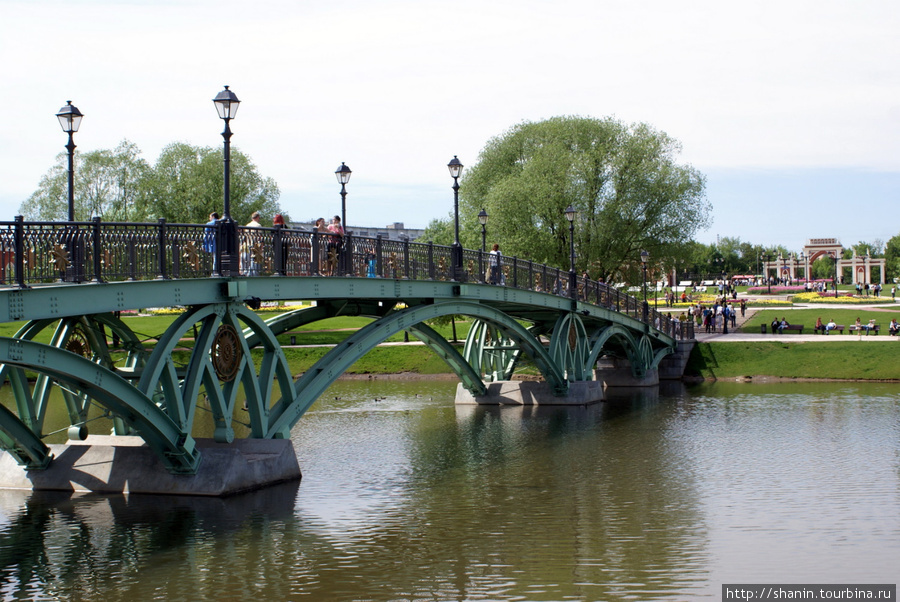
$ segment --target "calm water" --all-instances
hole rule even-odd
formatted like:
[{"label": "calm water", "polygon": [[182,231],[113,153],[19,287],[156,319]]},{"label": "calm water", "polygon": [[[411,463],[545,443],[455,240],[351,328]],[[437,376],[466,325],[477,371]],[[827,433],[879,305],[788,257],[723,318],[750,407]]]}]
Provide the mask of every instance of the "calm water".
[{"label": "calm water", "polygon": [[612,401],[585,408],[455,408],[452,383],[341,382],[294,428],[293,437],[304,474],[303,482],[224,500],[134,496],[99,497],[0,491],[0,595],[3,599],[104,600],[588,600],[719,599],[722,583],[897,583],[900,579],[900,389],[896,385],[818,384],[739,385],[721,384],[617,395]]}]

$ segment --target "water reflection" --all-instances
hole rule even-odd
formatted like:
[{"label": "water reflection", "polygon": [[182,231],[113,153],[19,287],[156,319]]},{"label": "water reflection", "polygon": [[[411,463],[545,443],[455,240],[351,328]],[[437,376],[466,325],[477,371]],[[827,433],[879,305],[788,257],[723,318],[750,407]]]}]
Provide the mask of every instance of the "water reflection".
[{"label": "water reflection", "polygon": [[0,597],[39,599],[365,599],[510,600],[611,599],[717,599],[723,582],[895,582],[900,570],[900,404],[895,387],[831,385],[784,386],[719,384],[696,388],[610,389],[607,402],[584,407],[539,407],[453,406],[454,383],[339,382],[291,432],[305,480],[225,500],[132,496],[86,496],[0,492]]},{"label": "water reflection", "polygon": [[[222,570],[240,573],[242,568],[234,565],[227,546],[221,548],[219,543],[248,535],[261,541],[270,537],[273,524],[291,524],[299,482],[278,485],[258,492],[223,499],[199,497],[142,495],[84,495],[61,492],[1,491],[0,504],[4,519],[0,532],[0,578],[3,596],[41,598],[58,596],[67,599],[125,598],[145,599],[148,591],[164,592],[168,599],[186,599],[202,592],[205,573],[220,565]],[[252,578],[245,588],[232,589],[236,595],[253,593]],[[267,554],[261,554],[257,559],[264,563]]]}]

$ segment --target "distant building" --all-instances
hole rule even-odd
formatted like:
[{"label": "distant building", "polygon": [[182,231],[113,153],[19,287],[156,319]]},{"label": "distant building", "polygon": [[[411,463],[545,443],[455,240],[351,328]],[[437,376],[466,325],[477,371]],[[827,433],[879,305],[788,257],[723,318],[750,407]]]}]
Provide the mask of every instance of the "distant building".
[{"label": "distant building", "polygon": [[[424,229],[405,228],[403,222],[394,222],[383,227],[367,226],[355,226],[349,229],[350,233],[355,236],[375,238],[379,235],[386,240],[407,240],[411,242],[421,238],[424,234]],[[296,222],[291,224],[291,227],[309,231],[313,230],[315,223]]]}]

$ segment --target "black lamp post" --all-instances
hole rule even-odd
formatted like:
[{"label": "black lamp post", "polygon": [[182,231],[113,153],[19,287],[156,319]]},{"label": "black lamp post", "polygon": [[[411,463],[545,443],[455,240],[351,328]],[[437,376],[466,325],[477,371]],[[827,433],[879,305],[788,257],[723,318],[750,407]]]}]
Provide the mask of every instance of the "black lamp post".
[{"label": "black lamp post", "polygon": [[73,134],[78,131],[83,115],[77,108],[71,104],[71,101],[67,101],[67,105],[62,107],[56,115],[62,128],[68,135],[68,142],[65,148],[68,150],[68,221],[71,222],[75,221],[74,212],[74,151],[76,147],[73,140]]},{"label": "black lamp post", "polygon": [[760,259],[766,263],[765,276],[767,287],[767,294],[771,294],[771,282],[769,277],[768,268],[769,270],[768,263],[772,257],[769,253],[760,254]]},{"label": "black lamp post", "polygon": [[234,118],[239,107],[240,102],[236,95],[226,85],[223,91],[219,92],[213,100],[220,118],[225,121],[225,127],[222,134],[224,141],[224,194],[223,217],[221,227],[222,242],[221,249],[221,271],[226,275],[231,275],[239,273],[239,264],[237,252],[237,226],[231,216],[230,209],[230,141],[232,134],[230,127],[230,120]]},{"label": "black lamp post", "polygon": [[462,248],[459,238],[459,209],[458,205],[459,193],[458,195],[459,188],[458,179],[462,171],[463,165],[459,160],[455,154],[453,158],[448,164],[448,168],[451,176],[454,182],[453,186],[454,196],[454,222],[455,228],[454,232],[455,236],[452,248],[451,257],[453,280],[457,280],[462,270]]},{"label": "black lamp post", "polygon": [[575,259],[576,261],[574,242],[574,220],[577,212],[570,204],[565,210],[565,214],[566,218],[569,222],[570,236],[570,259],[569,282],[569,292],[572,299],[576,299],[577,279],[575,268]]},{"label": "black lamp post", "polygon": [[341,185],[341,190],[340,194],[342,199],[342,213],[341,217],[342,221],[342,226],[346,232],[348,228],[346,218],[346,185],[349,181],[352,172],[348,166],[343,161],[341,165],[335,172],[337,180]]},{"label": "black lamp post", "polygon": [[488,221],[488,215],[483,208],[478,215],[478,220],[481,226],[482,230],[482,253],[486,252],[486,225]]},{"label": "black lamp post", "polygon": [[479,271],[481,275],[480,277],[484,282],[484,276],[485,272],[483,263],[486,250],[486,226],[488,219],[488,215],[484,208],[482,209],[477,216],[481,226],[482,242],[481,254],[479,258]]},{"label": "black lamp post", "polygon": [[640,254],[641,265],[642,269],[642,280],[643,294],[644,304],[647,305],[647,262],[649,258],[649,252],[643,250]]},{"label": "black lamp post", "polygon": [[225,121],[225,128],[222,134],[224,141],[224,217],[225,221],[231,221],[230,206],[230,141],[232,134],[230,127],[230,120],[235,118],[240,102],[235,94],[229,90],[229,86],[226,85],[223,90],[213,100],[220,118]]},{"label": "black lamp post", "polygon": [[643,303],[643,318],[645,323],[648,322],[649,307],[647,301],[647,262],[649,258],[649,252],[642,250],[640,254],[642,273]]}]

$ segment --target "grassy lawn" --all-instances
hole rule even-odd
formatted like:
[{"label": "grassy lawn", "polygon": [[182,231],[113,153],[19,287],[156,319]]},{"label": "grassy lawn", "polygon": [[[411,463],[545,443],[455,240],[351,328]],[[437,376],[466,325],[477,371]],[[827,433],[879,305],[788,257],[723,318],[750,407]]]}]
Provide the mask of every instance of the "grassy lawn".
[{"label": "grassy lawn", "polygon": [[[788,312],[776,310],[759,310],[740,328],[740,332],[751,333],[759,333],[761,324],[769,325],[777,316],[779,320],[785,316],[790,324],[800,324],[809,329],[808,334],[812,334],[817,318],[821,317],[823,323],[828,323],[831,318],[837,324],[847,326],[854,324],[858,316],[863,324],[867,324],[870,319],[875,319],[877,324],[881,326],[881,332],[879,336],[887,334],[887,326],[892,318],[900,319],[900,308],[895,311],[885,311],[869,309],[838,309],[827,307],[820,308],[792,310]],[[807,330],[805,328],[803,333],[807,335]]]},{"label": "grassy lawn", "polygon": [[822,343],[808,342],[790,343],[786,334],[785,339],[773,342],[721,343],[699,343],[694,348],[686,372],[709,378],[730,378],[761,375],[786,378],[819,378],[889,380],[900,379],[900,363],[896,360],[899,348],[892,343],[859,341]]}]

